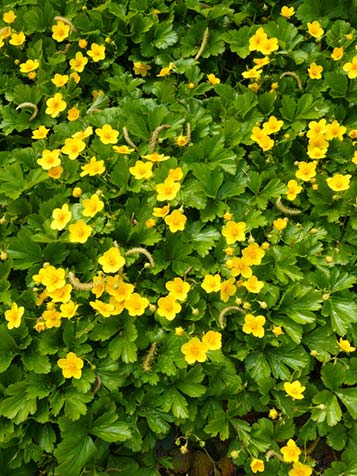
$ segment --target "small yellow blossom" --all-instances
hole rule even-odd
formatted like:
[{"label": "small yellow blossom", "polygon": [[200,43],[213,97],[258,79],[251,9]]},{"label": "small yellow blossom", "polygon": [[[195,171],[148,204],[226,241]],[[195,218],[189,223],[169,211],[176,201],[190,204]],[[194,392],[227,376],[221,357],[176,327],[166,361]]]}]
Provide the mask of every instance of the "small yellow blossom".
[{"label": "small yellow blossom", "polygon": [[344,126],[339,124],[338,121],[334,120],[334,121],[326,126],[326,139],[329,140],[337,138],[341,141],[343,140],[343,137],[347,130],[348,129]]},{"label": "small yellow blossom", "polygon": [[52,212],[52,216],[53,220],[50,225],[51,229],[58,230],[63,230],[72,218],[72,214],[70,210],[69,211],[69,206],[68,204],[64,204],[61,208],[55,208]]},{"label": "small yellow blossom", "polygon": [[262,44],[268,37],[263,28],[259,27],[255,34],[251,37],[249,39],[249,50],[252,51],[259,51],[258,48],[260,49]]},{"label": "small yellow blossom", "polygon": [[228,245],[233,244],[237,241],[244,241],[245,239],[246,223],[242,222],[228,221],[223,228],[222,233],[222,234],[225,238]]},{"label": "small yellow blossom", "polygon": [[47,107],[45,111],[45,113],[49,115],[53,118],[56,118],[60,113],[66,109],[67,105],[65,101],[64,102],[63,97],[61,93],[56,93],[54,96],[49,98],[46,102]]},{"label": "small yellow blossom", "polygon": [[148,299],[139,295],[138,293],[132,293],[128,299],[124,301],[124,305],[130,316],[138,316],[143,315],[146,309],[149,305],[150,304]]},{"label": "small yellow blossom", "polygon": [[244,333],[249,334],[253,334],[254,337],[262,338],[265,334],[264,325],[266,321],[265,317],[261,315],[256,316],[256,317],[251,314],[246,314],[244,324],[242,329]]},{"label": "small yellow blossom", "polygon": [[245,258],[235,257],[234,258],[227,260],[226,265],[229,270],[230,268],[230,272],[233,277],[240,275],[241,275],[245,278],[249,278],[253,275],[251,267],[248,264]]},{"label": "small yellow blossom", "polygon": [[[181,186],[179,183],[170,178],[166,178],[163,183],[160,183],[156,185],[157,198],[158,201],[170,201],[174,199],[179,191]],[[150,164],[152,167],[152,163],[149,162],[145,164]]]},{"label": "small yellow blossom", "polygon": [[9,10],[3,14],[3,19],[5,23],[10,24],[14,22],[16,18],[16,15],[13,10]]},{"label": "small yellow blossom", "polygon": [[61,42],[69,36],[70,30],[70,26],[66,24],[62,21],[57,21],[57,23],[56,24],[52,26],[52,38],[58,42]]},{"label": "small yellow blossom", "polygon": [[159,298],[158,303],[157,313],[162,317],[166,317],[165,318],[170,321],[173,320],[176,316],[181,310],[182,309],[181,305],[177,302],[175,298],[172,294],[168,294],[167,296]]},{"label": "small yellow blossom", "polygon": [[94,309],[101,315],[106,318],[111,316],[114,312],[114,308],[115,308],[113,303],[106,303],[102,301],[98,300],[94,301],[89,301],[90,306]]},{"label": "small yellow blossom", "polygon": [[185,359],[188,364],[193,364],[196,362],[202,362],[206,361],[207,357],[208,345],[205,343],[200,341],[198,337],[193,337],[186,343],[181,346],[181,350],[184,355]]},{"label": "small yellow blossom", "polygon": [[270,38],[268,38],[262,41],[261,45],[258,51],[265,55],[269,55],[275,51],[279,50],[278,39],[274,37]]},{"label": "small yellow blossom", "polygon": [[315,63],[311,63],[308,69],[307,70],[310,78],[313,79],[321,79],[322,77],[323,66],[319,65],[318,65]]},{"label": "small yellow blossom", "polygon": [[208,293],[216,292],[220,291],[221,285],[221,276],[218,274],[213,275],[209,274],[206,274],[201,285],[202,288]]},{"label": "small yellow blossom", "polygon": [[187,217],[179,210],[174,210],[172,213],[165,216],[164,220],[167,225],[168,225],[170,232],[175,233],[178,231],[184,231],[187,220]]},{"label": "small yellow blossom", "polygon": [[220,298],[223,302],[227,302],[231,296],[234,296],[236,292],[235,280],[233,277],[226,280],[221,283],[220,292]]},{"label": "small yellow blossom", "polygon": [[293,180],[289,180],[288,185],[287,183],[288,190],[286,193],[286,198],[291,201],[295,200],[296,196],[302,191],[302,186],[299,185],[296,180],[292,179]]},{"label": "small yellow blossom", "polygon": [[91,45],[91,49],[87,51],[87,55],[92,58],[92,59],[94,62],[98,62],[105,59],[105,46],[103,45],[99,45],[95,43],[92,43]]},{"label": "small yellow blossom", "polygon": [[153,152],[153,153],[145,155],[144,155],[141,157],[152,162],[160,162],[168,160],[170,157],[162,154],[156,153],[158,152]]},{"label": "small yellow blossom", "polygon": [[272,331],[274,335],[278,337],[279,336],[283,334],[284,333],[281,326],[273,326],[273,327]]},{"label": "small yellow blossom", "polygon": [[72,192],[72,196],[76,198],[79,198],[82,194],[82,189],[79,187],[74,187],[73,191]]},{"label": "small yellow blossom", "polygon": [[47,293],[49,298],[51,298],[53,303],[62,302],[60,303],[65,303],[69,301],[71,297],[72,286],[69,284],[67,284],[61,288],[58,288],[51,292]]},{"label": "small yellow blossom", "polygon": [[140,75],[144,77],[147,76],[148,72],[151,68],[151,66],[146,64],[139,61],[138,62],[134,62],[133,67],[134,72],[136,75]]},{"label": "small yellow blossom", "polygon": [[212,74],[208,74],[207,77],[208,82],[212,85],[215,85],[220,83],[220,79],[215,76],[215,75],[211,73]]},{"label": "small yellow blossom", "polygon": [[258,294],[264,286],[264,282],[263,281],[259,281],[257,277],[253,275],[246,280],[248,281],[244,281],[242,284],[249,292]]},{"label": "small yellow blossom", "polygon": [[75,71],[74,71],[70,73],[69,77],[74,80],[75,83],[78,84],[80,80],[80,78],[79,74]]},{"label": "small yellow blossom", "polygon": [[39,61],[37,60],[32,60],[30,59],[25,62],[26,63],[21,63],[20,66],[20,72],[23,73],[29,73],[39,68]]},{"label": "small yellow blossom", "polygon": [[336,174],[332,177],[330,177],[326,179],[327,185],[334,191],[338,192],[348,190],[350,186],[350,183],[351,175],[349,174],[344,175],[340,174]]},{"label": "small yellow blossom", "polygon": [[176,146],[177,144],[179,147],[183,147],[183,146],[187,145],[188,141],[187,136],[181,135],[177,136],[175,139]]},{"label": "small yellow blossom", "polygon": [[121,254],[117,247],[112,247],[103,254],[103,255],[98,258],[98,262],[102,267],[104,273],[117,273],[125,264],[125,258]]},{"label": "small yellow blossom", "polygon": [[273,224],[274,228],[279,231],[282,231],[286,228],[288,221],[286,218],[279,218],[275,220],[274,219]]},{"label": "small yellow blossom", "polygon": [[246,264],[250,266],[253,265],[260,265],[263,257],[264,257],[265,253],[265,251],[256,243],[252,243],[242,250],[242,255],[244,259]]},{"label": "small yellow blossom", "polygon": [[156,220],[151,218],[150,218],[145,221],[145,222],[146,227],[149,228],[153,228],[156,224]]},{"label": "small yellow blossom", "polygon": [[88,62],[88,58],[83,56],[84,55],[80,52],[77,52],[74,58],[73,58],[69,61],[71,69],[78,73],[79,73],[83,72],[84,68]]},{"label": "small yellow blossom", "polygon": [[153,212],[153,216],[154,216],[158,218],[163,218],[169,213],[170,209],[170,205],[166,205],[163,207],[154,207]]},{"label": "small yellow blossom", "polygon": [[295,14],[295,10],[294,7],[283,6],[280,11],[280,15],[285,18],[290,18]]},{"label": "small yellow blossom", "polygon": [[86,143],[82,140],[77,138],[67,138],[64,145],[61,149],[62,153],[66,154],[70,160],[74,160],[83,152],[86,147]]},{"label": "small yellow blossom", "polygon": [[68,82],[69,78],[69,76],[56,73],[52,79],[51,80],[52,83],[57,87],[63,87]]},{"label": "small yellow blossom", "polygon": [[152,169],[153,167],[153,163],[149,162],[144,162],[140,160],[137,160],[133,166],[129,168],[129,172],[133,175],[136,180],[140,180],[147,179],[151,178],[153,175]]},{"label": "small yellow blossom", "polygon": [[275,420],[277,419],[279,414],[278,415],[278,411],[274,408],[273,408],[269,410],[269,415],[268,413],[269,418],[273,419],[271,420]]},{"label": "small yellow blossom", "polygon": [[165,287],[174,298],[180,301],[185,301],[187,298],[188,292],[189,292],[191,288],[190,284],[186,281],[184,281],[179,277],[175,277],[174,279],[167,282],[166,281]]},{"label": "small yellow blossom", "polygon": [[169,63],[169,65],[168,66],[163,68],[160,70],[159,74],[155,75],[158,77],[163,77],[169,75],[173,69],[175,65],[173,64],[175,63]]},{"label": "small yellow blossom", "polygon": [[296,445],[295,441],[291,439],[289,439],[286,446],[282,447],[280,450],[283,456],[284,462],[290,463],[295,462],[297,462],[301,453],[301,452],[300,448]]},{"label": "small yellow blossom", "polygon": [[95,129],[95,133],[99,136],[100,140],[103,144],[116,144],[118,140],[119,131],[113,129],[111,125],[107,124],[106,124],[101,128],[99,128]]},{"label": "small yellow blossom", "polygon": [[313,468],[311,466],[305,465],[299,462],[293,462],[293,467],[288,473],[289,476],[311,476],[313,472]]},{"label": "small yellow blossom", "polygon": [[14,46],[19,46],[23,45],[26,39],[25,34],[22,32],[18,32],[20,33],[12,33],[9,43],[10,44]]},{"label": "small yellow blossom", "polygon": [[315,21],[307,23],[308,32],[310,35],[318,40],[320,40],[324,33],[324,31],[319,22],[315,20]]},{"label": "small yellow blossom", "polygon": [[92,218],[98,213],[103,210],[104,206],[104,202],[100,200],[98,195],[95,192],[90,198],[86,199],[83,200],[82,204],[83,208],[82,212],[83,216]]},{"label": "small yellow blossom", "polygon": [[342,352],[349,353],[353,352],[357,349],[355,347],[351,346],[350,342],[347,340],[342,339],[342,336],[339,340],[338,344]]},{"label": "small yellow blossom", "polygon": [[211,330],[207,332],[202,336],[202,342],[206,344],[207,344],[208,351],[212,350],[212,351],[221,349],[222,345],[222,334],[216,331]]},{"label": "small yellow blossom", "polygon": [[61,163],[60,154],[60,150],[56,149],[52,150],[48,150],[46,149],[42,151],[42,155],[40,159],[37,159],[37,163],[45,170],[50,170],[51,168],[59,166]]},{"label": "small yellow blossom", "polygon": [[285,382],[284,385],[284,389],[285,391],[291,398],[299,400],[304,398],[304,397],[303,393],[306,388],[306,387],[301,385],[301,383],[297,380],[290,383],[291,382]]},{"label": "small yellow blossom", "polygon": [[46,138],[48,134],[49,130],[49,129],[42,125],[41,125],[38,127],[39,128],[32,131],[32,139],[33,139],[37,140]]},{"label": "small yellow blossom", "polygon": [[343,58],[344,52],[344,48],[342,47],[335,47],[332,52],[330,56],[334,61],[338,61]]},{"label": "small yellow blossom", "polygon": [[88,43],[87,40],[83,39],[79,39],[78,42],[78,46],[83,49],[86,48]]},{"label": "small yellow blossom", "polygon": [[104,161],[102,160],[97,160],[95,156],[94,156],[90,159],[89,163],[86,164],[81,167],[82,171],[80,174],[81,178],[87,175],[91,176],[100,175],[104,173],[105,172],[105,168]]},{"label": "small yellow blossom", "polygon": [[297,163],[298,169],[295,174],[296,177],[304,181],[310,181],[310,179],[316,176],[316,171],[317,161],[308,162],[302,161]]},{"label": "small yellow blossom", "polygon": [[18,306],[16,302],[12,302],[11,304],[11,308],[5,311],[5,319],[7,322],[7,326],[11,331],[11,329],[20,327],[21,323],[21,319],[23,315],[25,310],[23,306]]},{"label": "small yellow blossom", "polygon": [[61,368],[63,376],[66,378],[71,378],[80,379],[82,374],[82,370],[84,363],[82,359],[78,357],[74,352],[68,352],[65,358],[62,358],[57,361],[57,365]]},{"label": "small yellow blossom", "polygon": [[73,121],[77,120],[79,118],[80,112],[78,108],[76,107],[71,107],[67,112],[67,117],[68,121],[72,122]]},{"label": "small yellow blossom", "polygon": [[265,468],[264,461],[260,459],[254,458],[253,458],[250,464],[251,471],[254,473],[263,472]]},{"label": "small yellow blossom", "polygon": [[352,62],[345,63],[343,66],[343,70],[348,73],[347,74],[349,79],[353,79],[357,78],[357,56],[355,56],[352,58]]},{"label": "small yellow blossom", "polygon": [[260,79],[262,72],[262,70],[258,67],[260,66],[254,66],[254,67],[242,73],[243,78],[246,79]]},{"label": "small yellow blossom", "polygon": [[127,155],[131,154],[135,149],[129,147],[125,145],[117,146],[115,145],[112,147],[114,151],[120,154]]},{"label": "small yellow blossom", "polygon": [[91,235],[93,230],[91,226],[87,225],[83,220],[79,220],[74,223],[70,225],[69,226],[69,230],[70,234],[69,237],[69,241],[72,243],[85,243]]},{"label": "small yellow blossom", "polygon": [[357,164],[357,151],[355,151],[353,156],[352,159],[352,164],[353,162],[356,166]]},{"label": "small yellow blossom", "polygon": [[60,307],[60,311],[61,317],[63,317],[69,319],[70,319],[75,316],[79,305],[75,303],[71,300],[68,300],[70,301],[61,304]]},{"label": "small yellow blossom", "polygon": [[270,134],[278,132],[284,124],[282,120],[279,120],[273,115],[269,117],[268,121],[264,122],[263,125],[263,133],[270,135]]}]

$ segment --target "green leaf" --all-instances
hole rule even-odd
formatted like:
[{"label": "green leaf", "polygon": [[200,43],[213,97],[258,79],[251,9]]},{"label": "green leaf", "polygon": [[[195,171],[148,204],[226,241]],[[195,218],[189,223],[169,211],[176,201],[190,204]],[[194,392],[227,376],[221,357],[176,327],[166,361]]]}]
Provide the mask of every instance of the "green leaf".
[{"label": "green leaf", "polygon": [[89,393],[85,394],[78,393],[77,389],[69,388],[65,393],[65,414],[69,419],[74,421],[79,419],[83,415],[87,413],[88,409],[86,404],[93,399],[93,395]]},{"label": "green leaf", "polygon": [[344,297],[340,297],[332,294],[328,300],[324,302],[323,310],[323,315],[329,315],[331,318],[331,326],[333,331],[337,332],[340,336],[344,336],[351,325],[353,323],[357,322],[357,305],[352,298]]},{"label": "green leaf", "polygon": [[27,420],[29,415],[33,415],[36,411],[37,407],[36,403],[36,399],[32,398],[28,399],[24,396],[27,388],[26,382],[20,382],[13,384],[9,385],[6,390],[6,394],[11,396],[5,398],[4,397],[0,403],[0,415],[8,418],[17,424],[21,423]]},{"label": "green leaf", "polygon": [[165,391],[165,400],[162,409],[166,412],[171,411],[175,418],[188,418],[189,416],[188,408],[188,404],[186,400],[181,393],[176,390],[175,388],[171,387]]},{"label": "green leaf", "polygon": [[328,363],[322,367],[321,372],[321,378],[325,386],[331,390],[335,390],[343,384],[346,377],[346,370],[344,366],[341,362],[337,361],[334,363]]},{"label": "green leaf", "polygon": [[236,110],[238,115],[244,120],[247,115],[247,114],[251,112],[258,103],[258,100],[257,95],[250,91],[238,95],[234,102],[234,106]]},{"label": "green leaf", "polygon": [[321,306],[321,293],[310,287],[295,284],[287,289],[280,302],[279,309],[279,313],[286,315],[299,324],[307,324],[315,321],[316,317],[313,311],[319,310]]},{"label": "green leaf", "polygon": [[251,376],[258,384],[262,383],[265,379],[269,378],[271,374],[271,369],[267,358],[263,352],[255,351],[248,355],[245,360],[245,364],[247,371]]},{"label": "green leaf", "polygon": [[329,426],[334,426],[341,420],[342,416],[342,411],[339,405],[336,397],[333,393],[326,390],[324,390],[313,397],[313,403],[318,406],[313,408],[311,414],[311,418],[315,421],[319,423],[326,421]]},{"label": "green leaf", "polygon": [[348,80],[346,76],[342,74],[335,72],[326,72],[325,77],[325,81],[329,88],[331,97],[336,98],[342,98],[346,96],[347,89],[348,85]]},{"label": "green leaf", "polygon": [[120,359],[126,363],[131,363],[137,361],[137,348],[135,343],[128,341],[128,337],[119,335],[110,341],[109,348],[109,353],[112,359],[116,360]]},{"label": "green leaf", "polygon": [[48,357],[40,354],[36,352],[30,352],[28,351],[22,355],[22,359],[24,366],[27,370],[32,371],[36,374],[45,374],[49,373],[51,369],[51,365]]},{"label": "green leaf", "polygon": [[96,419],[93,423],[89,432],[105,441],[109,442],[113,442],[124,441],[131,437],[131,433],[127,424],[123,422],[118,421],[118,417],[116,409],[114,404],[111,404],[110,408],[107,408],[105,413]]},{"label": "green leaf", "polygon": [[178,380],[175,381],[175,385],[181,392],[190,397],[194,398],[202,396],[206,392],[206,388],[199,383],[203,380],[204,376],[202,369],[197,366],[190,370]]},{"label": "green leaf", "polygon": [[357,419],[357,388],[345,388],[337,390],[336,389],[335,393],[339,398],[341,401],[345,406],[352,417],[352,418]]},{"label": "green leaf", "polygon": [[345,448],[347,437],[346,429],[343,424],[339,423],[331,429],[327,436],[326,440],[328,445],[334,449],[338,451],[342,451]]},{"label": "green leaf", "polygon": [[13,258],[13,265],[14,269],[21,269],[19,270],[27,269],[32,266],[41,262],[41,247],[37,244],[32,242],[32,233],[27,229],[23,228],[18,232],[17,236],[12,238],[9,243],[9,247],[7,251],[9,256]]},{"label": "green leaf", "polygon": [[238,54],[238,56],[244,59],[250,54],[248,41],[251,31],[251,30],[248,26],[244,26],[238,30],[231,30],[221,35],[221,39],[228,43],[229,47],[231,51]]},{"label": "green leaf", "polygon": [[190,234],[193,247],[201,257],[206,256],[209,252],[215,245],[216,241],[220,239],[220,234],[215,228],[211,226],[203,227],[197,222],[187,228],[187,232]]}]

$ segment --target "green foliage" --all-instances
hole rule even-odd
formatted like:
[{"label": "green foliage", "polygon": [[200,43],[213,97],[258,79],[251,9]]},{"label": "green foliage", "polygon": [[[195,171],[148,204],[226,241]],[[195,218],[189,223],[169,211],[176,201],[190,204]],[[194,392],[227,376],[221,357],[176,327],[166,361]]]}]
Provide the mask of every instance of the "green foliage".
[{"label": "green foliage", "polygon": [[300,462],[321,476],[356,475],[357,364],[356,241],[357,218],[356,143],[357,137],[355,47],[357,27],[356,2],[296,0],[290,18],[282,1],[155,0],[97,1],[3,1],[0,7],[0,316],[0,465],[3,476],[75,476],[88,475],[157,476],[161,474],[214,474],[253,474],[260,459],[266,476],[298,475],[281,450],[292,439],[301,450]]}]

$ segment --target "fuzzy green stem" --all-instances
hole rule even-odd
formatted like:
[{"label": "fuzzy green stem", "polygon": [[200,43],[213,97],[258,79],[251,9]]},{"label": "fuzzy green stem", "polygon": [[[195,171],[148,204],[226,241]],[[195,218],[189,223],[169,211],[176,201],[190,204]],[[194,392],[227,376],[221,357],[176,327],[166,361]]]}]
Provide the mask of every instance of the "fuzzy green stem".
[{"label": "fuzzy green stem", "polygon": [[142,254],[148,259],[149,263],[147,263],[146,267],[154,268],[155,264],[154,260],[151,254],[145,248],[141,247],[134,247],[126,252],[126,253],[124,254],[129,255],[137,253]]},{"label": "fuzzy green stem", "polygon": [[24,108],[31,108],[33,111],[33,113],[29,119],[29,123],[30,122],[37,116],[38,112],[38,108],[34,103],[30,102],[23,102],[16,107],[16,111],[17,110]]},{"label": "fuzzy green stem", "polygon": [[127,128],[124,125],[123,130],[123,132],[124,138],[128,145],[132,147],[138,152],[139,152],[139,150],[137,146],[133,143],[129,135]]},{"label": "fuzzy green stem", "polygon": [[303,89],[302,82],[300,78],[297,74],[297,73],[290,71],[288,71],[281,74],[280,79],[286,76],[288,76],[292,77],[296,80],[298,87],[299,90],[301,90]]},{"label": "fuzzy green stem", "polygon": [[239,311],[243,313],[244,314],[246,313],[245,310],[238,306],[228,306],[222,310],[218,318],[218,322],[221,328],[223,328],[225,327],[225,323],[224,318],[227,313],[231,311]]},{"label": "fuzzy green stem", "polygon": [[206,47],[208,39],[209,33],[209,31],[208,26],[204,31],[201,44],[199,49],[197,53],[193,59],[197,61],[199,59],[203,52]]},{"label": "fuzzy green stem", "polygon": [[282,204],[280,196],[276,201],[276,204],[277,208],[285,214],[288,215],[298,215],[302,213],[302,211],[298,209],[289,208]]},{"label": "fuzzy green stem", "polygon": [[152,154],[155,150],[157,143],[159,133],[164,129],[172,127],[168,124],[163,124],[159,126],[153,131],[150,141],[150,151]]}]

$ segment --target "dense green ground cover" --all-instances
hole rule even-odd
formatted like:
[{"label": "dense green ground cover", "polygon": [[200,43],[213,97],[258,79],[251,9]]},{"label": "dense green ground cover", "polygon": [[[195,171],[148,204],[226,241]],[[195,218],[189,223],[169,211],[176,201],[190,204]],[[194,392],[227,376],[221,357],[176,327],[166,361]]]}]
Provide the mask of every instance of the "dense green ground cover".
[{"label": "dense green ground cover", "polygon": [[150,476],[183,472],[195,475],[263,474],[267,476],[357,475],[357,364],[356,241],[357,151],[357,20],[356,1],[298,0],[287,5],[279,1],[120,0],[116,1],[4,0],[1,7],[0,40],[0,463],[2,476],[64,476],[95,475]]}]

